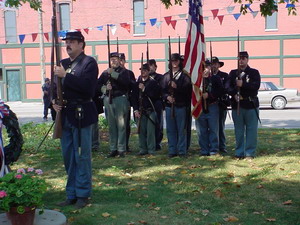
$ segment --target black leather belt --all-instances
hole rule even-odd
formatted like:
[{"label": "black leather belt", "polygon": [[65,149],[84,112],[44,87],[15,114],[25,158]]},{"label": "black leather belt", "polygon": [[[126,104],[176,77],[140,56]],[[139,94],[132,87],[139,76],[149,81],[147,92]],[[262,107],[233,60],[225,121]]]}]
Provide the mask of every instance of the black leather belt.
[{"label": "black leather belt", "polygon": [[70,99],[68,100],[63,100],[65,101],[65,105],[77,105],[93,102],[93,100],[91,99]]}]

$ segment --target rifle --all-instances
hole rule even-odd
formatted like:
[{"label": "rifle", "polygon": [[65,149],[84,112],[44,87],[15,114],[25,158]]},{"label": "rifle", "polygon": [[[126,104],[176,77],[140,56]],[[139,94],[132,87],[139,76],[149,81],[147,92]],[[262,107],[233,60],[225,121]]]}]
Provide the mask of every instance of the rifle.
[{"label": "rifle", "polygon": [[[51,74],[51,77],[54,77],[54,61],[55,60],[56,60],[56,66],[60,66],[60,55],[58,39],[57,25],[56,10],[56,4],[55,0],[52,0],[53,7],[52,26],[52,38],[51,59],[51,70],[53,74]],[[53,137],[54,139],[61,138],[62,136],[62,118],[61,111],[58,111],[56,115],[55,124],[53,133]],[[56,104],[60,106],[63,106],[62,84],[62,79],[57,76],[56,77],[56,83],[57,93]],[[54,53],[56,58],[54,59]]]},{"label": "rifle", "polygon": [[[174,90],[171,84],[174,80],[172,68],[171,52],[171,47],[170,36],[168,37],[169,39],[169,65],[170,81],[170,92],[172,99],[174,95]],[[174,102],[172,102],[171,105],[171,118],[174,118],[175,117],[174,106]]]},{"label": "rifle", "polygon": [[[109,68],[111,68],[110,55],[110,44],[109,29],[109,24],[107,24],[107,37],[108,53],[108,60]],[[113,89],[109,90],[109,104],[112,104],[112,90]],[[109,75],[108,83],[112,84],[111,83],[111,75]]]},{"label": "rifle", "polygon": [[[238,80],[241,80],[241,70],[239,61],[240,59],[240,50],[239,52],[240,46],[239,35],[239,31],[238,29],[237,45],[238,58],[237,59],[237,76]],[[240,87],[237,87],[237,115],[241,114],[240,113]]]},{"label": "rifle", "polygon": [[147,46],[146,55],[147,63],[149,66],[149,49],[148,40],[147,42]]},{"label": "rifle", "polygon": [[117,53],[119,53],[119,47],[118,36],[117,39]]},{"label": "rifle", "polygon": [[180,56],[181,54],[181,50],[180,41],[180,37],[179,35],[178,44],[178,52]]},{"label": "rifle", "polygon": [[[141,89],[139,89],[139,106],[140,118],[138,120],[137,129],[137,133],[140,134],[141,121],[142,117],[143,109],[143,94]],[[143,54],[142,52],[141,61],[141,70],[142,72],[143,64]],[[141,78],[142,80],[142,77]]]}]

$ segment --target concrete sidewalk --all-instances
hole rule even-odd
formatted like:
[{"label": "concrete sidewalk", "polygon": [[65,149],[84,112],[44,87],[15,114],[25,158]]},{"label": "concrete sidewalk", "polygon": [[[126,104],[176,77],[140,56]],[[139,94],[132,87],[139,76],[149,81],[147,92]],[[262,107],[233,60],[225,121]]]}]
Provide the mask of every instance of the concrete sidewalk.
[{"label": "concrete sidewalk", "polygon": [[[24,124],[30,122],[38,123],[42,123],[43,121],[43,107],[44,107],[42,102],[34,102],[26,103],[18,101],[16,102],[5,102],[17,116],[20,124]],[[48,120],[52,122],[51,117],[50,110],[49,108]]]}]

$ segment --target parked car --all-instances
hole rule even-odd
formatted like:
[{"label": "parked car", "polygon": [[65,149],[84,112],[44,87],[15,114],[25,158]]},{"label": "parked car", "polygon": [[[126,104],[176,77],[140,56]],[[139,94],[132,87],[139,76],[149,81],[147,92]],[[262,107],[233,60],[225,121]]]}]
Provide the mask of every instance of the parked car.
[{"label": "parked car", "polygon": [[297,89],[283,88],[274,84],[275,83],[269,82],[261,82],[260,88],[258,92],[258,96],[259,98],[260,104],[266,104],[270,105],[275,109],[284,109],[287,103],[291,102],[300,101],[300,97],[299,93]]}]

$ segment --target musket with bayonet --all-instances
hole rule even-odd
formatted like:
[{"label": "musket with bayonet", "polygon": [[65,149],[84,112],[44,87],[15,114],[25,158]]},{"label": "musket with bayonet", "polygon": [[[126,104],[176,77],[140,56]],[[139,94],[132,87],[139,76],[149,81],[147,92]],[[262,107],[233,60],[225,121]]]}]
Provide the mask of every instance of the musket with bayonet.
[{"label": "musket with bayonet", "polygon": [[181,57],[181,44],[180,37],[179,35],[178,42],[178,52]]},{"label": "musket with bayonet", "polygon": [[[238,51],[237,58],[237,79],[240,80],[241,80],[241,70],[239,60],[240,62],[240,44],[239,35],[239,31],[238,29],[237,44],[237,53]],[[237,115],[241,114],[240,113],[240,88],[241,87],[237,86],[237,99],[236,97],[237,105]]]},{"label": "musket with bayonet", "polygon": [[147,40],[147,44],[146,55],[147,64],[149,65],[149,45]]},{"label": "musket with bayonet", "polygon": [[[57,24],[56,11],[56,1],[52,0],[53,7],[52,26],[52,38],[51,59],[51,77],[55,78],[54,77],[54,61],[56,61],[56,66],[60,66],[60,60],[61,62],[60,53],[60,48],[58,40]],[[62,118],[61,111],[56,112],[55,124],[53,134],[53,138],[55,139],[63,137],[62,136]],[[57,91],[56,104],[62,107],[63,107],[63,103],[62,84],[62,78],[56,76],[56,89]]]},{"label": "musket with bayonet", "polygon": [[[109,28],[109,24],[107,24],[107,38],[108,54],[108,60],[109,68],[111,68],[110,55],[110,43]],[[112,89],[110,89],[108,93],[109,100],[109,104],[112,104]],[[108,83],[111,84],[112,84],[111,80],[111,76],[109,73]]]},{"label": "musket with bayonet", "polygon": [[[174,88],[172,86],[172,82],[174,82],[173,72],[172,67],[171,52],[171,48],[170,35],[169,38],[169,67],[170,79],[170,83],[169,88],[170,96],[171,96],[173,100],[174,98]],[[175,117],[174,106],[174,102],[172,102],[171,105],[171,118],[174,118]]]},{"label": "musket with bayonet", "polygon": [[[141,122],[143,111],[144,111],[143,106],[143,93],[141,89],[139,87],[139,97],[138,101],[139,105],[139,109],[140,117],[138,119],[137,129],[137,133],[140,134]],[[141,61],[141,71],[142,73],[143,63],[143,54],[142,52]],[[142,80],[142,77],[141,75],[140,78]],[[142,81],[140,81],[142,82],[144,81]]]}]

